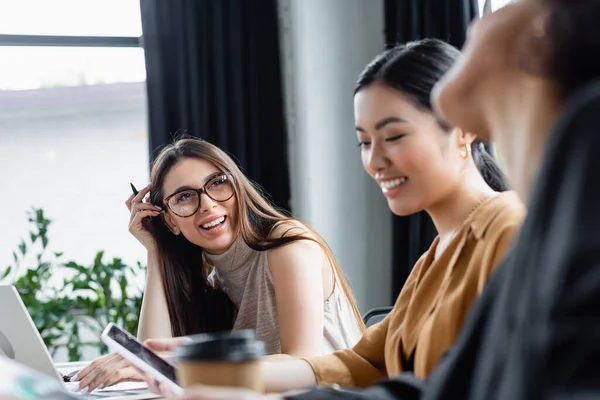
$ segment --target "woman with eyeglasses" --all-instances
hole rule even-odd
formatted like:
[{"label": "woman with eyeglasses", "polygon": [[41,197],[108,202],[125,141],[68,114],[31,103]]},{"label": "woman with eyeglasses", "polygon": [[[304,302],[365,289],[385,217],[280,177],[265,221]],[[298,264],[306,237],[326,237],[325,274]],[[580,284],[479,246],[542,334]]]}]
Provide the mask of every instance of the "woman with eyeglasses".
[{"label": "woman with eyeglasses", "polygon": [[[138,331],[138,339],[176,337],[195,333],[245,329],[255,329],[258,340],[264,341],[271,359],[327,354],[339,349],[353,346],[362,335],[364,325],[353,295],[330,248],[318,234],[298,220],[285,216],[264,197],[259,188],[246,177],[227,154],[212,144],[195,138],[183,138],[164,148],[154,162],[151,173],[151,184],[126,201],[131,214],[129,230],[148,251],[147,278]],[[108,386],[123,380],[143,378],[119,355],[108,355],[95,361],[76,377],[82,390],[90,391],[101,385]]]}]

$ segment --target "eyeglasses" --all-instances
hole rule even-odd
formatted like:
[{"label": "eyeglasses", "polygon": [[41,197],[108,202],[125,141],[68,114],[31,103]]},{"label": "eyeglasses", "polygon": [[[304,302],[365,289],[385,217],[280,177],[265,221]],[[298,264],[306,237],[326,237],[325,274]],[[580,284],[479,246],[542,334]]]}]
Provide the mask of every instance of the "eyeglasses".
[{"label": "eyeglasses", "polygon": [[228,200],[234,195],[235,191],[233,183],[232,176],[228,174],[222,174],[210,179],[201,189],[185,189],[172,194],[165,198],[164,202],[169,209],[176,215],[180,217],[189,217],[196,213],[201,204],[201,195],[206,194],[211,200],[218,202],[224,202]]}]

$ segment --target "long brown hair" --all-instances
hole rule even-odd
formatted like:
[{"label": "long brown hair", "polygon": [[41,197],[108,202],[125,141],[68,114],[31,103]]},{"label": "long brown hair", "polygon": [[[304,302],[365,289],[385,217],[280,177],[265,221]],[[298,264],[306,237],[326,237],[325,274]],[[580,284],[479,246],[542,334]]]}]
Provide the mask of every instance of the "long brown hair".
[{"label": "long brown hair", "polygon": [[[340,267],[327,243],[314,231],[305,225],[306,234],[291,234],[298,221],[288,216],[266,199],[261,188],[245,176],[230,156],[214,145],[197,138],[180,138],[162,149],[153,164],[151,174],[152,191],[150,199],[153,204],[163,206],[164,193],[162,189],[165,177],[172,167],[182,160],[188,158],[202,159],[210,162],[223,172],[231,174],[235,191],[236,206],[238,215],[236,231],[249,247],[257,251],[266,251],[299,240],[310,240],[317,243],[323,250],[334,272],[335,282],[340,284],[351,305],[358,324],[364,330],[364,325],[354,297]],[[149,227],[157,242],[162,283],[164,288],[173,336],[189,335],[196,333],[228,330],[232,329],[236,311],[234,306],[226,294],[209,283],[208,276],[213,266],[203,255],[203,249],[187,240],[183,235],[173,235],[161,220],[156,218],[151,221]],[[272,238],[271,233],[276,226],[286,222],[291,223],[290,228],[282,237]]]}]

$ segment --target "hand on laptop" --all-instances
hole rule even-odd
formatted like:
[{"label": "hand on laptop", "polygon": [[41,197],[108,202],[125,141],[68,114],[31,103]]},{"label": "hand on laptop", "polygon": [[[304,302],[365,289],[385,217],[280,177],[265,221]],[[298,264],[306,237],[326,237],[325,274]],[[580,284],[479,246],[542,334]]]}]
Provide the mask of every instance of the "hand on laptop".
[{"label": "hand on laptop", "polygon": [[74,382],[79,382],[79,389],[84,392],[88,393],[98,388],[108,387],[123,382],[127,382],[144,381],[144,376],[138,369],[134,367],[126,360],[116,353],[114,353],[98,358],[85,368],[80,371],[72,380]]}]

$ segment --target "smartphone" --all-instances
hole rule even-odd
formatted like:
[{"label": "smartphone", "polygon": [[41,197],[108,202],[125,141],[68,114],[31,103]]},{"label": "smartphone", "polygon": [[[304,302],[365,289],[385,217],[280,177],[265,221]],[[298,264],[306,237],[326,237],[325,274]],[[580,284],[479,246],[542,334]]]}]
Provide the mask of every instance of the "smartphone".
[{"label": "smartphone", "polygon": [[117,353],[130,362],[138,368],[152,376],[160,383],[165,385],[176,395],[181,395],[183,392],[183,388],[177,384],[175,367],[169,363],[138,341],[136,337],[110,322],[101,335],[101,341],[108,346],[110,350]]}]

